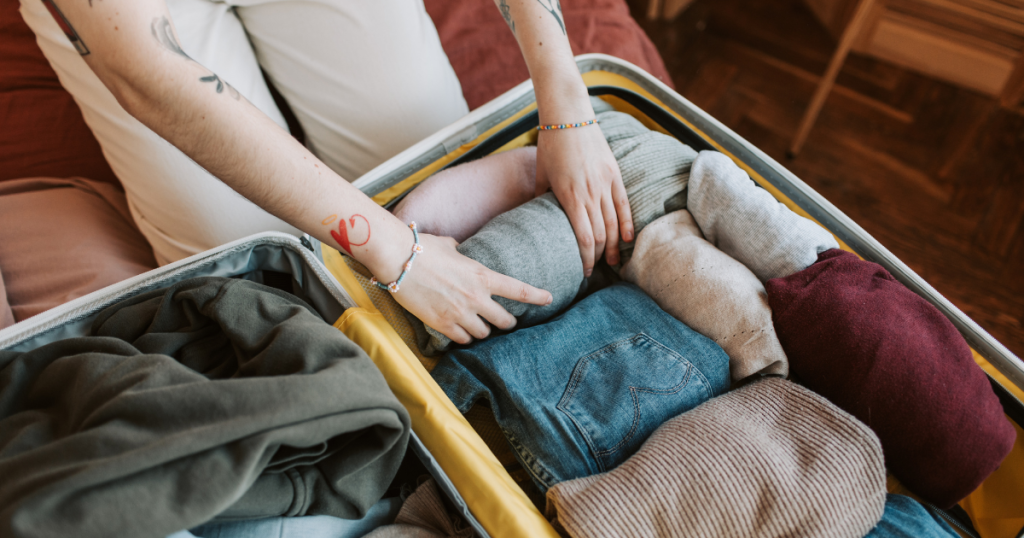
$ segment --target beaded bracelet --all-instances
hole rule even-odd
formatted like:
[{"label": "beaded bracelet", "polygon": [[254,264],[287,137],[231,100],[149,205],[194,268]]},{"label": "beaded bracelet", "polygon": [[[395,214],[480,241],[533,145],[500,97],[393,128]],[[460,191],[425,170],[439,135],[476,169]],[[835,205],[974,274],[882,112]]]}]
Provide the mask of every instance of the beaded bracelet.
[{"label": "beaded bracelet", "polygon": [[583,127],[599,123],[599,120],[595,119],[579,123],[567,124],[561,124],[541,125],[537,126],[536,130],[558,130],[563,129]]},{"label": "beaded bracelet", "polygon": [[412,253],[409,259],[404,265],[402,272],[396,281],[386,285],[378,281],[375,276],[370,278],[370,284],[379,288],[394,293],[398,292],[402,283],[411,269],[413,262],[419,253],[423,253],[423,248],[419,241],[418,231],[415,222],[411,222],[408,227],[413,231],[414,243],[412,247]]}]

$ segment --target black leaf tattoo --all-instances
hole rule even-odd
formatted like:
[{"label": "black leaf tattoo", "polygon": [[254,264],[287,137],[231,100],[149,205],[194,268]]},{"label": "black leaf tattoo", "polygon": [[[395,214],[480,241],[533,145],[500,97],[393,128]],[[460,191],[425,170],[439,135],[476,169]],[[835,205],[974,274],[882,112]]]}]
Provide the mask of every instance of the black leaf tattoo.
[{"label": "black leaf tattoo", "polygon": [[173,32],[170,22],[165,15],[158,18],[154,18],[151,24],[151,31],[154,37],[160,44],[169,50],[187,59],[192,60],[183,50],[177,40]]},{"label": "black leaf tattoo", "polygon": [[[164,16],[152,19],[151,27],[151,31],[155,39],[164,47],[170,51],[181,56],[186,59],[195,62],[181,47],[175,36],[169,20]],[[231,96],[236,100],[240,100],[240,95],[238,91],[225,82],[216,74],[211,72],[211,75],[200,77],[199,80],[204,83],[209,83],[216,82],[215,89],[217,93],[223,93],[225,87],[227,87]]]},{"label": "black leaf tattoo", "polygon": [[499,9],[505,21],[510,28],[513,33],[515,33],[515,23],[511,15],[510,11],[510,7],[506,0],[500,0]]},{"label": "black leaf tattoo", "polygon": [[215,89],[217,93],[222,93],[226,87],[230,96],[236,100],[240,100],[240,93],[229,84],[225,82],[216,74],[211,74],[211,75],[202,77],[198,80],[205,83],[217,82],[216,83]]},{"label": "black leaf tattoo", "polygon": [[202,77],[198,80],[205,83],[216,82],[216,93],[223,93],[224,85],[220,78],[215,74],[210,75]]},{"label": "black leaf tattoo", "polygon": [[557,21],[564,35],[567,33],[562,19],[562,11],[560,5],[560,0],[537,0]]}]

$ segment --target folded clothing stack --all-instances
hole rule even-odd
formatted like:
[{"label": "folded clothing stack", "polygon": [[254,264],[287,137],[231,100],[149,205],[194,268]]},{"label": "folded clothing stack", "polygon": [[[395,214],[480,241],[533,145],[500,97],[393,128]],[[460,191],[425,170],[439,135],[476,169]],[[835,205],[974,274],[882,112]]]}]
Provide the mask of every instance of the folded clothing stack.
[{"label": "folded clothing stack", "polygon": [[692,167],[687,205],[706,238],[730,256],[746,265],[765,284],[775,331],[797,380],[869,425],[881,439],[888,468],[909,489],[935,505],[949,508],[970,493],[999,466],[1014,444],[1015,434],[985,374],[975,363],[969,346],[948,319],[934,306],[902,285],[881,267],[840,249],[829,233],[808,219],[798,216],[754,184],[738,166],[719,152],[701,152]]},{"label": "folded clothing stack", "polygon": [[[638,236],[635,256],[633,244],[622,244],[623,259],[630,260],[623,267],[623,277],[641,287],[672,315],[722,346],[731,359],[732,379],[737,382],[755,374],[787,375],[787,359],[775,335],[763,287],[751,271],[704,240],[686,209],[689,197],[696,200],[701,213],[715,226],[721,227],[732,218],[733,205],[750,214],[766,202],[783,208],[760,211],[757,216],[767,221],[760,230],[777,229],[776,236],[802,226],[814,242],[810,253],[797,248],[805,242],[803,236],[773,253],[753,239],[739,247],[753,246],[759,251],[743,253],[750,259],[794,259],[789,267],[835,244],[830,234],[789,211],[770,197],[747,196],[746,186],[755,191],[750,180],[730,160],[715,152],[698,153],[675,139],[648,129],[632,116],[616,111],[596,97],[593,102],[603,133],[620,168]],[[403,219],[426,221],[425,232],[437,226],[464,239],[457,250],[491,269],[551,292],[554,301],[546,306],[530,305],[498,297],[494,299],[517,318],[517,327],[524,328],[540,323],[559,313],[588,291],[575,234],[555,195],[549,192],[494,217],[477,231],[469,226],[487,219],[485,208],[498,205],[478,203],[501,194],[530,192],[533,176],[522,171],[524,155],[498,155],[435,175],[401,202],[395,213]],[[716,161],[716,155],[732,166],[730,183],[706,178],[688,189],[694,159]],[[429,356],[444,352],[451,343],[444,335],[410,317],[421,353]],[[702,166],[702,175],[714,174],[720,167]],[[451,217],[465,208],[465,223]],[[687,267],[685,280],[679,278],[680,263]],[[715,236],[727,236],[733,230],[725,229]],[[689,219],[690,226],[681,225],[682,219]]]},{"label": "folded clothing stack", "polygon": [[410,429],[410,418],[366,353],[295,296],[249,281],[210,277],[185,280],[170,287],[146,293],[107,308],[96,317],[91,336],[61,340],[26,352],[0,351],[0,536],[163,536],[215,519],[241,519],[322,514],[348,518],[360,518],[383,496],[404,457]]},{"label": "folded clothing stack", "polygon": [[[937,309],[896,282],[885,270],[841,251],[829,231],[786,208],[723,153],[704,151],[694,158],[689,148],[680,151],[630,117],[594,106],[623,174],[639,236],[630,260],[622,266],[622,277],[638,286],[678,320],[717,343],[728,354],[734,383],[765,375],[795,373],[798,379],[877,431],[890,469],[908,488],[933,503],[947,508],[969,494],[995,469],[1013,446],[1014,433],[982,370],[973,362],[968,344]],[[533,358],[542,349],[544,362],[566,350],[545,348],[537,343],[551,336],[542,324],[531,339],[520,341],[518,348],[501,349],[506,335],[448,354],[434,373],[460,409],[486,394],[510,442],[543,490],[561,481],[612,469],[626,452],[604,461],[610,446],[591,440],[618,438],[616,413],[603,411],[583,419],[569,415],[590,447],[589,455],[573,436],[524,426],[540,416],[554,424],[564,417],[544,407],[557,394],[572,395],[574,407],[586,399],[616,401],[603,386],[588,396],[575,385],[602,375],[621,383],[631,372],[561,375]],[[573,303],[586,290],[572,227],[550,192],[496,217],[458,247],[463,253],[496,270],[553,292],[556,301],[546,308],[503,302],[525,327],[542,322]],[[643,396],[664,391],[640,382],[631,386],[638,418],[644,409]],[[538,435],[563,448],[565,458],[536,453]],[[537,401],[518,395],[523,378],[537,385]],[[633,420],[651,431],[647,422],[655,414]],[[654,312],[637,312],[638,319],[655,319]],[[552,407],[565,413],[570,407],[561,402]]]}]

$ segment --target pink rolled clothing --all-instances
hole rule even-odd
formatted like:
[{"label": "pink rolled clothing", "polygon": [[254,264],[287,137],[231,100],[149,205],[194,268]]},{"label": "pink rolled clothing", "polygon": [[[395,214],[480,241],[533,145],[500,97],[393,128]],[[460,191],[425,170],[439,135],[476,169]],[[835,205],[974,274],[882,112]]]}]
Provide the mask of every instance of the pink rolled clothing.
[{"label": "pink rolled clothing", "polygon": [[440,172],[421,184],[396,205],[393,213],[404,222],[416,222],[419,230],[434,235],[451,237],[461,243],[474,234],[494,217],[521,205],[535,197],[536,168],[536,147],[524,147],[496,154]]}]

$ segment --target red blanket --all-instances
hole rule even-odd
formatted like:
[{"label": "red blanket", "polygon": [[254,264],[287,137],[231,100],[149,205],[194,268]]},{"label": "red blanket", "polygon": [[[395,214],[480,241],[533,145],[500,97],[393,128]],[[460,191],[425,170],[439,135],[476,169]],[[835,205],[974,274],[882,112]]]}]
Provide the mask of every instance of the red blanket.
[{"label": "red blanket", "polygon": [[0,0],[0,126],[0,181],[27,177],[48,176],[57,177],[80,176],[121,186],[103,157],[98,143],[86,125],[79,109],[70,95],[62,88],[58,79],[36,43],[35,36],[25,23],[19,12],[19,0]]},{"label": "red blanket", "polygon": [[[530,77],[514,37],[506,25],[492,0],[425,0],[426,7],[437,28],[444,49],[462,85],[463,93],[471,110],[476,108]],[[672,84],[663,62],[654,45],[631,16],[624,0],[564,0],[562,5],[566,29],[574,54],[593,53],[604,53],[624,59],[644,69],[668,85]]]}]

